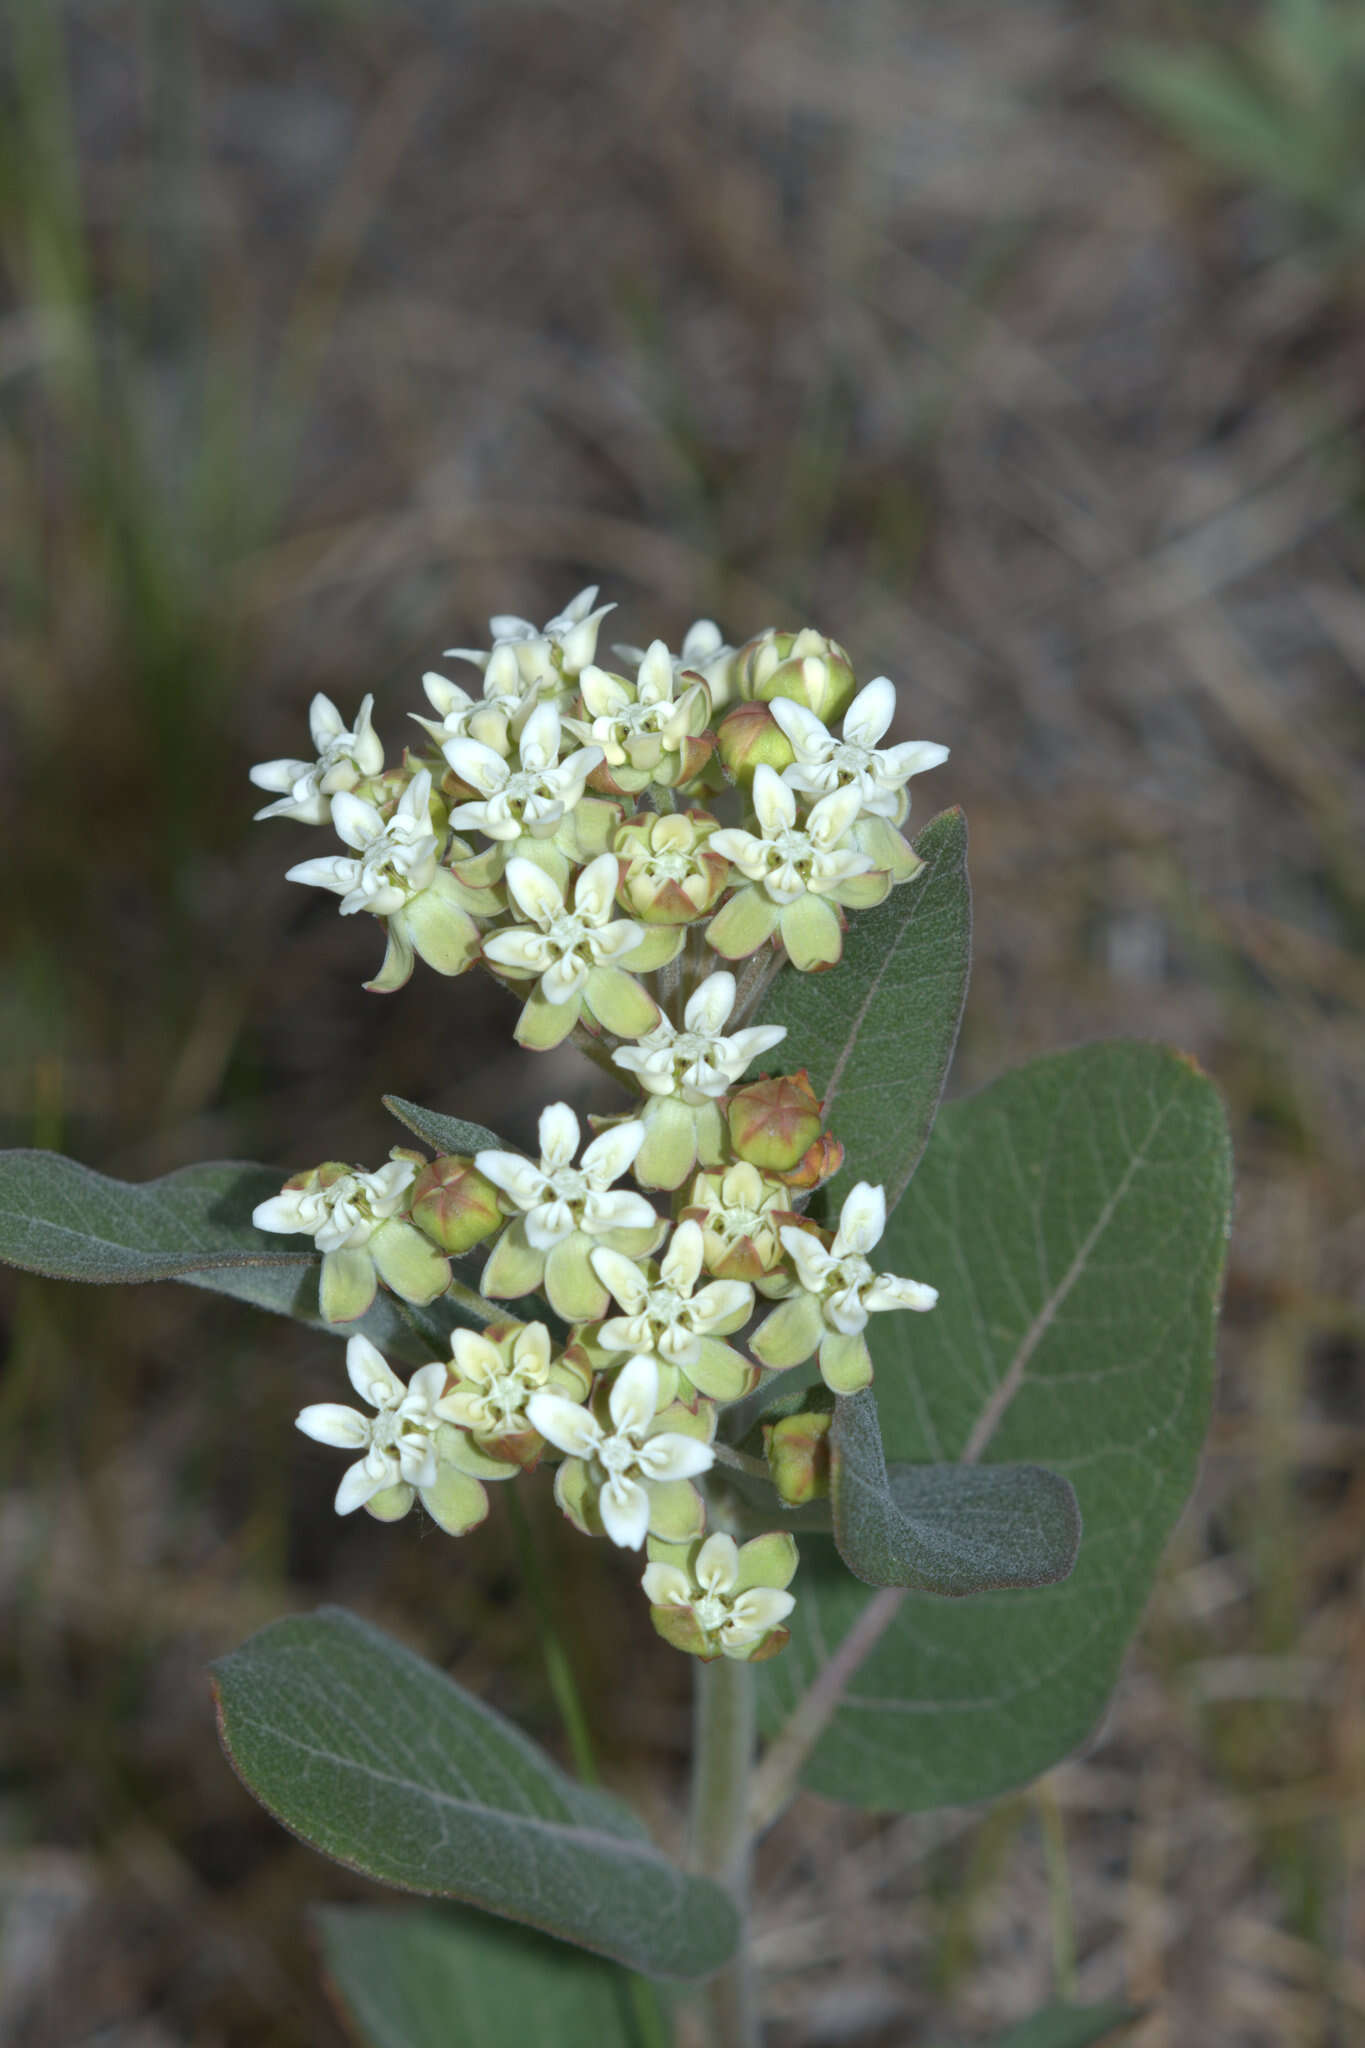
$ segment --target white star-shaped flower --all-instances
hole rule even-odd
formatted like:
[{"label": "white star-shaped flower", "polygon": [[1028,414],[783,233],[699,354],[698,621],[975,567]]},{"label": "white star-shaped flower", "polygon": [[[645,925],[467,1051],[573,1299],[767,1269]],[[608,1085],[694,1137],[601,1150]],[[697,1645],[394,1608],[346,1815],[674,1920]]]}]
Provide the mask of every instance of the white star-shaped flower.
[{"label": "white star-shaped flower", "polygon": [[580,1142],[580,1122],[566,1103],[548,1104],[538,1119],[541,1156],[538,1165],[512,1152],[488,1149],[475,1154],[475,1167],[506,1193],[524,1215],[527,1242],[538,1250],[549,1250],[576,1230],[593,1237],[624,1229],[648,1229],[657,1222],[656,1212],[643,1195],[615,1189],[613,1185],[630,1169],[644,1139],[644,1124],[633,1120],[614,1126],[590,1141],[578,1166],[572,1164]]},{"label": "white star-shaped flower", "polygon": [[684,1221],[676,1227],[652,1285],[638,1263],[604,1246],[591,1254],[591,1265],[626,1314],[604,1321],[598,1335],[603,1350],[654,1354],[685,1372],[701,1358],[703,1338],[731,1333],[747,1321],[753,1305],[753,1289],[743,1281],[715,1280],[697,1290],[703,1262],[703,1233],[696,1221]]},{"label": "white star-shaped flower", "polygon": [[447,1377],[446,1365],[438,1362],[421,1367],[405,1387],[369,1339],[357,1334],[347,1342],[346,1373],[358,1395],[377,1411],[373,1418],[341,1404],[325,1403],[306,1407],[296,1419],[296,1426],[311,1439],[362,1454],[342,1477],[335,1501],[337,1514],[350,1514],[390,1487],[403,1484],[417,1490],[435,1487],[438,1479],[438,1456],[435,1435],[442,1421],[435,1410]]},{"label": "white star-shaped flower", "polygon": [[752,801],[760,836],[741,829],[724,829],[712,835],[711,845],[731,861],[748,880],[761,886],[774,903],[784,905],[795,903],[804,895],[830,895],[851,879],[872,871],[873,859],[844,842],[857,818],[862,800],[857,789],[840,788],[821,798],[798,827],[795,793],[768,764],[761,764],[755,772]]},{"label": "white star-shaped flower", "polygon": [[345,916],[364,910],[385,918],[401,910],[413,896],[428,888],[436,875],[440,843],[430,818],[432,783],[429,771],[421,770],[411,781],[387,822],[374,805],[346,791],[331,799],[332,822],[339,836],[359,857],[327,856],[302,862],[287,870],[286,879],[329,890],[341,896],[340,911]]},{"label": "white star-shaped flower", "polygon": [[442,748],[449,739],[469,738],[503,756],[509,752],[512,734],[519,729],[538,700],[540,679],[529,681],[523,676],[514,645],[504,644],[485,659],[482,696],[474,696],[436,671],[427,671],[422,678],[424,692],[439,717],[433,720],[416,713],[409,714]]},{"label": "white star-shaped flower", "polygon": [[758,1642],[791,1613],[796,1601],[785,1589],[761,1585],[739,1590],[741,1553],[732,1536],[719,1531],[705,1540],[696,1556],[692,1575],[677,1565],[664,1562],[650,1563],[643,1576],[642,1586],[651,1605],[688,1610],[705,1637],[727,1651],[743,1650]]},{"label": "white star-shaped flower", "polygon": [[589,1466],[600,1487],[597,1505],[605,1533],[617,1545],[639,1550],[648,1535],[651,1511],[648,1483],[689,1479],[709,1470],[715,1459],[711,1445],[697,1438],[654,1428],[659,1394],[658,1366],[652,1357],[632,1357],[617,1374],[608,1396],[609,1430],[587,1408],[550,1393],[533,1394],[526,1409],[532,1425],[548,1442]]},{"label": "white star-shaped flower", "polygon": [[836,738],[813,712],[789,698],[774,698],[768,708],[795,750],[796,760],[784,770],[781,779],[793,790],[823,797],[843,787],[857,789],[862,813],[894,819],[901,815],[901,795],[910,777],[938,766],[949,757],[949,749],[933,742],[905,742],[881,751],[877,745],[893,722],[897,693],[887,677],[877,677],[857,694],[844,717],[841,737]]},{"label": "white star-shaped flower", "polygon": [[252,1215],[256,1227],[273,1232],[311,1234],[317,1249],[325,1254],[342,1250],[357,1250],[367,1245],[381,1224],[405,1210],[405,1198],[418,1170],[414,1162],[397,1158],[373,1172],[349,1171],[326,1184],[298,1190],[288,1189],[256,1206]]},{"label": "white star-shaped flower", "polygon": [[930,1310],[938,1300],[937,1289],[917,1281],[874,1272],[865,1255],[879,1242],[887,1225],[884,1189],[860,1181],[844,1200],[836,1235],[828,1251],[810,1232],[795,1226],[783,1226],[778,1233],[784,1249],[792,1259],[802,1289],[819,1300],[825,1321],[842,1336],[855,1336],[865,1328],[871,1312],[897,1309]]},{"label": "white star-shaped flower", "polygon": [[479,799],[459,805],[451,813],[451,824],[457,828],[474,828],[497,842],[513,842],[524,836],[550,838],[582,799],[587,777],[603,758],[599,746],[580,747],[560,762],[561,722],[556,706],[547,702],[535,707],[522,730],[515,768],[502,754],[472,737],[460,736],[445,740],[442,751],[448,764],[461,781],[479,791]]},{"label": "white star-shaped flower", "polygon": [[280,816],[315,825],[327,822],[331,797],[353,788],[358,781],[378,775],[383,769],[383,749],[371,725],[373,695],[365,695],[354,728],[347,728],[333,702],[320,693],[312,699],[309,715],[310,731],[318,756],[313,762],[281,759],[252,766],[249,779],[262,790],[283,792],[279,800],[254,813],[256,820]]},{"label": "white star-shaped flower", "polygon": [[512,648],[524,678],[533,683],[549,669],[557,670],[562,679],[573,680],[593,659],[601,620],[615,607],[613,603],[593,609],[598,587],[592,585],[580,591],[562,611],[542,627],[516,615],[493,615],[488,624],[494,645],[491,652],[462,648],[445,649],[446,654],[484,669],[503,645]]},{"label": "white star-shaped flower", "polygon": [[568,907],[563,891],[543,869],[523,857],[513,856],[506,865],[505,879],[514,904],[528,923],[496,932],[484,942],[485,958],[521,974],[537,975],[545,1001],[558,1007],[582,996],[595,969],[615,966],[645,941],[646,931],[638,922],[612,917],[619,869],[615,855],[606,852],[581,870],[574,885],[572,910]]},{"label": "white star-shaped flower", "polygon": [[722,969],[704,979],[686,1003],[683,1031],[666,1018],[634,1044],[618,1048],[612,1055],[614,1063],[637,1076],[643,1089],[652,1096],[665,1097],[677,1094],[689,1104],[720,1098],[742,1075],[753,1060],[782,1041],[788,1035],[785,1025],[751,1026],[727,1036],[721,1035],[734,1007],[737,986],[734,975]]}]

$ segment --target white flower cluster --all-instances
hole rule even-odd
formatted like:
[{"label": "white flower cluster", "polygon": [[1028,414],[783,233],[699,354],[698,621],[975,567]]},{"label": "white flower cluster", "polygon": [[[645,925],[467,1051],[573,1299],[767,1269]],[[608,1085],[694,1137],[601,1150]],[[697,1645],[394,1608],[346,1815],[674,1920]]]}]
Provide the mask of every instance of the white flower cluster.
[{"label": "white flower cluster", "polygon": [[[523,997],[515,1037],[541,1051],[571,1036],[635,1094],[634,1112],[605,1121],[587,1143],[568,1103],[541,1111],[537,1159],[498,1147],[434,1158],[399,1150],[376,1172],[334,1161],[296,1176],[254,1212],[259,1228],[308,1236],[319,1253],[323,1318],[355,1325],[383,1289],[428,1312],[454,1310],[449,1356],[422,1364],[405,1387],[363,1331],[350,1336],[346,1369],[372,1414],[324,1402],[299,1415],[303,1433],[356,1454],[339,1487],[336,1508],[397,1520],[418,1500],[443,1529],[462,1534],[489,1512],[488,1485],[550,1462],[558,1504],[577,1528],[649,1555],[643,1583],[659,1634],[695,1656],[766,1657],[785,1643],[796,1546],[779,1531],[739,1545],[725,1527],[727,1467],[769,1473],[789,1506],[822,1489],[817,1462],[797,1476],[717,1433],[725,1407],[813,1355],[830,1390],[850,1394],[872,1379],[867,1324],[880,1311],[931,1309],[936,1291],[868,1263],[887,1223],[882,1189],[855,1183],[831,1232],[801,1213],[807,1197],[844,1162],[804,1072],[744,1080],[753,1063],[787,1038],[784,1025],[753,1018],[764,988],[785,961],[802,974],[838,964],[848,913],[874,906],[921,865],[904,836],[910,778],[947,758],[945,748],[920,741],[885,745],[897,699],[884,676],[858,689],[845,651],[819,633],[768,630],[735,649],[709,620],[694,624],[675,653],[661,640],[597,660],[603,607],[590,587],[544,625],[501,614],[490,621],[491,647],[447,651],[480,672],[477,690],[428,672],[421,748],[387,764],[367,696],[352,728],[321,695],[309,714],[316,759],[266,762],[251,777],[277,798],[257,815],[332,826],[346,851],[303,860],[288,874],[381,921],[387,952],[372,989],[397,990],[419,957],[445,976],[482,964]],[[452,1259],[485,1249],[477,1292],[453,1277]],[[523,1308],[538,1293],[568,1330],[561,1343]]]}]

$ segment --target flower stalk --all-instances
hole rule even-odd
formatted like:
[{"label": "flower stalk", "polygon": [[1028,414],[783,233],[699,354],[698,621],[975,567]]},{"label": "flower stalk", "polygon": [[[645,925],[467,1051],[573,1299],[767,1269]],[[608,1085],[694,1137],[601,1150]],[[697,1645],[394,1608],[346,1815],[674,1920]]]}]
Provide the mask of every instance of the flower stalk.
[{"label": "flower stalk", "polygon": [[735,1957],[707,1983],[702,1995],[709,2048],[760,2048],[762,2029],[748,1923],[752,1838],[748,1819],[749,1789],[755,1751],[756,1723],[753,1671],[750,1664],[724,1657],[694,1665],[694,1736],[689,1859],[692,1870],[721,1884],[733,1897],[741,1919],[741,1942]]}]

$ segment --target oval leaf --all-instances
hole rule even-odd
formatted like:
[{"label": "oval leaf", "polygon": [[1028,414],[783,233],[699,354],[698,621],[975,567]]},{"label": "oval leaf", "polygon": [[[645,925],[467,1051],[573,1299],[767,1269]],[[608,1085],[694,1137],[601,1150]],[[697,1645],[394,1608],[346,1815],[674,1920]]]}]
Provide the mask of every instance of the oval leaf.
[{"label": "oval leaf", "polygon": [[[1077,1745],[1098,1720],[1148,1593],[1161,1550],[1192,1485],[1208,1415],[1216,1307],[1227,1238],[1231,1182],[1227,1129],[1217,1093],[1191,1062],[1157,1046],[1119,1043],[1044,1058],[943,1112],[924,1160],[883,1241],[887,1267],[928,1276],[942,1291],[932,1315],[875,1317],[871,1326],[885,1451],[892,1460],[1044,1461],[1074,1484],[1086,1530],[1076,1569],[1064,1585],[943,1602],[909,1592],[851,1679],[804,1771],[810,1786],[831,1797],[906,1810],[979,1800],[1033,1777]],[[803,1569],[790,1651],[760,1671],[766,1726],[779,1726],[873,1599],[814,1545]]]},{"label": "oval leaf", "polygon": [[443,1155],[454,1154],[471,1155],[481,1149],[507,1149],[504,1141],[483,1126],[433,1111],[394,1095],[387,1095],[382,1098],[385,1108],[410,1131]]},{"label": "oval leaf", "polygon": [[[256,1204],[279,1192],[283,1176],[278,1169],[236,1162],[205,1163],[184,1168],[151,1182],[129,1183],[110,1178],[59,1154],[38,1149],[0,1152],[0,1260],[52,1277],[96,1283],[154,1281],[212,1269],[257,1266],[299,1270],[314,1260],[313,1247],[286,1249],[280,1236],[256,1229],[250,1218]],[[294,1281],[288,1276],[281,1278],[282,1290]]]},{"label": "oval leaf", "polygon": [[524,2048],[527,2043],[554,2043],[556,2048],[633,2048],[634,2036],[625,2018],[626,1978],[599,1959],[508,1924],[468,1913],[328,1906],[310,1915],[320,1934],[324,1966],[330,1986],[369,2048],[452,2048],[452,2043],[480,2044],[480,2048]]},{"label": "oval leaf", "polygon": [[273,1623],[214,1667],[224,1749],[248,1788],[283,1823],[324,1854],[391,1885],[472,1903],[652,1974],[693,1978],[711,1973],[733,1953],[738,1920],[731,1898],[715,1884],[686,1874],[652,1847],[639,1821],[615,1799],[574,1782],[516,1728],[401,1645],[341,1609]]},{"label": "oval leaf", "polygon": [[1080,1516],[1073,1487],[1062,1477],[1035,1465],[886,1465],[875,1396],[870,1389],[836,1403],[830,1434],[832,1511],[835,1542],[846,1567],[865,1583],[959,1597],[990,1590],[1053,1584],[1066,1578],[1074,1566],[1080,1535]]},{"label": "oval leaf", "polygon": [[964,813],[954,808],[927,823],[913,844],[924,866],[913,880],[898,887],[874,910],[851,913],[839,970],[829,974],[799,974],[787,967],[774,984],[754,1021],[787,1026],[788,1036],[775,1055],[789,1072],[805,1066],[824,1101],[827,1125],[846,1146],[848,1164],[830,1184],[829,1199],[836,1203],[857,1179],[884,1185],[888,1208],[894,1208],[911,1177],[932,1127],[958,1033],[970,970],[971,904],[966,862],[967,831]]}]

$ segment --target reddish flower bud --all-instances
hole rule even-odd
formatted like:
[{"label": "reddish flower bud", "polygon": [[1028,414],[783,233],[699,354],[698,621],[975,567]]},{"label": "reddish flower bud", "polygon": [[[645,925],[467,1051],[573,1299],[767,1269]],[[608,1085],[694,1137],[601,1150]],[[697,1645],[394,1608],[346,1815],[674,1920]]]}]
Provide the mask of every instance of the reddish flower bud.
[{"label": "reddish flower bud", "polygon": [[732,1143],[738,1156],[762,1169],[784,1175],[796,1166],[820,1136],[821,1106],[812,1089],[807,1072],[803,1069],[797,1074],[761,1080],[737,1091],[730,1099],[727,1112]]},{"label": "reddish flower bud", "polygon": [[743,788],[751,787],[757,766],[765,763],[780,772],[795,761],[794,749],[765,702],[744,702],[733,708],[722,721],[717,732],[717,744],[721,760],[728,774]]},{"label": "reddish flower bud", "polygon": [[505,1220],[499,1206],[497,1188],[477,1171],[468,1157],[447,1154],[426,1165],[413,1184],[410,1214],[413,1222],[445,1253],[459,1255],[490,1235]]}]

